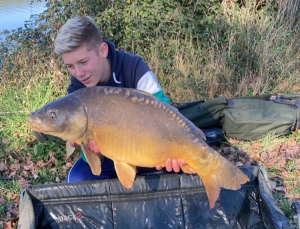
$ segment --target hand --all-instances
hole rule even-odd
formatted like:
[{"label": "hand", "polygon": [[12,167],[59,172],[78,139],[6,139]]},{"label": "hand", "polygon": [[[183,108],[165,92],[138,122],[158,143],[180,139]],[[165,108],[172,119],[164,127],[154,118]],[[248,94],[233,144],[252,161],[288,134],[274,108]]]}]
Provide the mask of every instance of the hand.
[{"label": "hand", "polygon": [[[88,144],[88,148],[93,152],[96,154],[100,154],[100,151],[95,141],[93,140],[89,140]],[[79,146],[78,144],[73,141],[70,141],[70,145],[73,147],[75,147]]]},{"label": "hand", "polygon": [[[166,163],[166,169],[168,172],[172,172],[172,171],[176,172],[180,172],[181,168],[180,170],[180,165],[182,165],[182,166],[186,164],[183,160],[179,159],[173,159],[167,158]],[[157,165],[156,168],[157,170],[161,170],[163,168],[159,165]]]},{"label": "hand", "polygon": [[100,151],[95,141],[93,140],[89,140],[88,145],[89,149],[96,154],[100,154]]},{"label": "hand", "polygon": [[78,144],[73,141],[71,141],[69,142],[71,147],[75,147],[80,146]]}]

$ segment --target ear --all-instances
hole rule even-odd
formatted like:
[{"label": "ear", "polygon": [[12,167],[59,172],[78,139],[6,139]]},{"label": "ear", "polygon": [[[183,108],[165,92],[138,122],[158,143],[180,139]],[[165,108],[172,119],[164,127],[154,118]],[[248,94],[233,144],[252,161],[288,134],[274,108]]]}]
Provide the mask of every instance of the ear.
[{"label": "ear", "polygon": [[107,57],[109,50],[109,48],[107,44],[108,43],[102,42],[99,47],[99,51],[100,55],[104,57],[105,59]]}]

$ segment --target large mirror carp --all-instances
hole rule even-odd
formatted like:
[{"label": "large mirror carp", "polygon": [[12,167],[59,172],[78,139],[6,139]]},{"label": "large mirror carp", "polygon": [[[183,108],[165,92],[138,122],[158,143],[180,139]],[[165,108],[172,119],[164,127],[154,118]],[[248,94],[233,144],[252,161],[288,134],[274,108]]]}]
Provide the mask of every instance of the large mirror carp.
[{"label": "large mirror carp", "polygon": [[219,196],[220,188],[236,190],[243,184],[250,180],[242,171],[206,144],[204,135],[202,131],[170,105],[160,101],[156,98],[149,94],[135,89],[104,87],[94,87],[84,88],[49,103],[32,113],[28,120],[33,130],[43,133],[59,137],[67,141],[74,141],[81,146],[93,173],[98,176],[101,172],[101,163],[99,157],[88,148],[88,142],[91,138],[96,141],[102,155],[113,160],[117,175],[121,183],[127,188],[132,187],[136,174],[136,166],[145,167],[165,166],[167,158],[184,160],[187,165],[180,167],[185,173],[197,172],[204,184],[211,208],[213,208]]}]

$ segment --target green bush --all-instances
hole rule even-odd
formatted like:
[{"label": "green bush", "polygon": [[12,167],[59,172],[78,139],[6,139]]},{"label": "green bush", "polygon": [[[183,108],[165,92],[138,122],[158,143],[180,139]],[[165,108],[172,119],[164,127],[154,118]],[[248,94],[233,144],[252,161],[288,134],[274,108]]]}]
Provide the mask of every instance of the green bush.
[{"label": "green bush", "polygon": [[[228,1],[212,0],[208,1],[172,0],[163,1],[153,0],[138,1],[134,0],[121,1],[79,0],[49,0],[45,11],[38,15],[33,15],[30,20],[26,22],[24,28],[20,28],[8,34],[5,42],[0,45],[0,56],[3,66],[0,70],[0,81],[8,86],[0,89],[0,94],[9,89],[9,85],[17,83],[21,87],[27,87],[30,81],[39,81],[41,76],[59,88],[53,95],[53,98],[63,95],[68,82],[68,73],[57,56],[53,51],[53,42],[58,31],[68,18],[78,14],[92,16],[101,30],[105,39],[113,40],[118,48],[141,55],[151,67],[166,92],[174,102],[209,98],[224,95],[229,97],[271,92],[295,91],[299,66],[298,60],[299,56],[297,52],[299,32],[298,12],[299,4],[297,0],[286,0],[278,2],[273,0],[255,1]],[[287,83],[282,85],[283,79]]]}]

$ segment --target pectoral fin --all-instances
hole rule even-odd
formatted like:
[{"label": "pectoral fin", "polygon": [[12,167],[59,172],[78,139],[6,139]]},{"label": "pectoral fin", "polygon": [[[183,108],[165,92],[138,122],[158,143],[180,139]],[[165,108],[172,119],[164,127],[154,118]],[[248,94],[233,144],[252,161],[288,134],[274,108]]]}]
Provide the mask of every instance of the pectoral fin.
[{"label": "pectoral fin", "polygon": [[96,175],[100,175],[101,173],[101,161],[99,157],[87,147],[87,144],[84,144],[83,141],[81,145],[85,158],[86,158],[89,165],[91,169],[93,174]]},{"label": "pectoral fin", "polygon": [[114,161],[114,164],[117,175],[119,179],[123,186],[127,188],[127,189],[131,188],[136,175],[136,167],[123,162]]},{"label": "pectoral fin", "polygon": [[75,147],[74,147],[70,145],[70,141],[66,141],[66,158],[67,158],[73,154],[75,150]]}]

